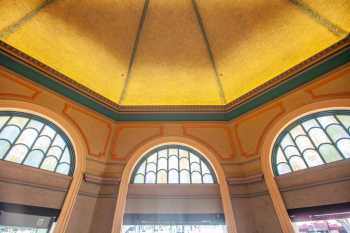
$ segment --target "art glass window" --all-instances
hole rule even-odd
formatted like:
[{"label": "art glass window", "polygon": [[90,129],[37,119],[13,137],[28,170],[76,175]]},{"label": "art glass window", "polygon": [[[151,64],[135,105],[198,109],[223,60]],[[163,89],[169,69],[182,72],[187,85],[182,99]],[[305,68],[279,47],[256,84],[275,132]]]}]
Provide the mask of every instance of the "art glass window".
[{"label": "art glass window", "polygon": [[138,164],[135,169],[135,171],[131,180],[131,183],[146,184],[210,184],[216,183],[216,178],[212,169],[208,162],[196,151],[188,147],[180,145],[166,145],[153,150],[145,155],[143,159]]},{"label": "art glass window", "polygon": [[316,113],[300,118],[285,129],[283,131],[275,143],[273,161],[275,175],[280,175],[329,163],[350,158],[350,111],[339,110],[337,111],[329,111]]},{"label": "art glass window", "polygon": [[72,175],[73,171],[74,157],[74,153],[71,144],[69,140],[62,130],[52,123],[40,117],[28,113],[12,112],[0,112],[0,160],[9,161],[24,165],[42,169],[66,175]]}]

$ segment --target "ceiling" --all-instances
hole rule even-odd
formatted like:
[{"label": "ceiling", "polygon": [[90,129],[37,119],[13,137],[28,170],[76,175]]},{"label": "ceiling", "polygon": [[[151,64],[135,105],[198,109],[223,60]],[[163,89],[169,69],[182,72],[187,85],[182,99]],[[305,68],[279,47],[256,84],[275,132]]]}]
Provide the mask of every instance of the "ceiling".
[{"label": "ceiling", "polygon": [[286,71],[346,37],[350,29],[350,0],[319,1],[305,0],[168,0],[43,0],[12,1],[0,0],[0,40],[8,44],[66,76],[72,80],[114,103],[121,106],[176,105],[225,105],[233,102],[255,90]]}]

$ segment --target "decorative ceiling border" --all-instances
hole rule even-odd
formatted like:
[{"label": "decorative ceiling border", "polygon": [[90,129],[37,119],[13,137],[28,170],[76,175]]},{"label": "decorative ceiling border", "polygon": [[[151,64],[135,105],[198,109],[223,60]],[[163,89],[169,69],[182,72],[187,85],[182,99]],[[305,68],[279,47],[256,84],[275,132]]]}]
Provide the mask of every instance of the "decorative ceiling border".
[{"label": "decorative ceiling border", "polygon": [[228,104],[220,106],[216,105],[180,106],[173,105],[151,106],[131,106],[119,105],[53,69],[9,45],[4,42],[0,41],[0,65],[22,76],[61,94],[114,120],[121,121],[225,121],[233,119],[294,89],[315,79],[328,72],[349,62],[350,60],[350,36],[348,36],[338,42],[295,66],[290,69]]}]

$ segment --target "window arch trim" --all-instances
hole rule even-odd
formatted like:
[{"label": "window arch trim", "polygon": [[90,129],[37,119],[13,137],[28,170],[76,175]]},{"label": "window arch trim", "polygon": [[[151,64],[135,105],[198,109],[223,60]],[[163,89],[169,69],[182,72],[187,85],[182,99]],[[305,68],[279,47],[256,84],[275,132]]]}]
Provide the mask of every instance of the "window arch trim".
[{"label": "window arch trim", "polygon": [[[194,149],[190,147],[184,145],[178,144],[166,144],[168,145],[163,145],[156,147],[144,154],[141,158],[136,164],[132,172],[132,177],[131,175],[130,183],[134,184],[135,178],[138,175],[144,175],[144,180],[143,184],[147,184],[146,181],[146,173],[154,173],[156,177],[155,178],[155,184],[157,184],[158,173],[161,171],[167,171],[167,182],[163,184],[186,184],[188,183],[181,183],[180,178],[181,172],[185,171],[188,172],[190,180],[188,184],[205,184],[207,184],[203,182],[203,178],[208,175],[212,177],[214,185],[218,183],[216,174],[211,165],[205,157],[201,153]],[[151,156],[164,149],[168,150],[167,151],[167,158],[159,158],[159,155],[157,156],[156,161],[156,172],[152,171],[147,171],[147,166],[148,164],[147,159]],[[190,162],[190,155],[188,161],[188,169],[182,168],[180,170],[180,162],[182,158],[179,153],[179,150],[183,150],[189,153],[193,154],[199,158],[199,162],[194,161]],[[169,175],[170,171],[176,171],[178,175],[178,183],[169,183]],[[171,157],[176,157],[178,161],[178,169],[174,168],[169,168],[169,161]],[[159,159],[167,159],[167,169],[158,169],[158,165]],[[201,176],[201,183],[192,183],[192,174],[199,173]],[[207,166],[209,173],[207,172],[203,173],[202,170],[201,161]],[[192,171],[192,164],[200,164],[200,171],[196,170]],[[138,172],[140,167],[142,166],[145,161],[145,174]],[[169,148],[177,149],[177,155],[169,154]],[[149,162],[153,164],[155,162]],[[141,183],[135,183],[136,185]]]},{"label": "window arch trim", "polygon": [[[324,164],[316,165],[318,166],[331,163],[333,162],[327,162],[320,152],[320,148],[325,145],[332,145],[337,151],[341,157],[341,160],[350,159],[345,157],[343,153],[339,149],[337,145],[340,140],[350,139],[342,137],[334,140],[328,135],[327,129],[332,126],[341,126],[350,136],[350,127],[347,128],[343,123],[336,115],[346,115],[350,116],[350,110],[346,109],[336,109],[326,110],[319,109],[319,111],[313,112],[310,113],[301,117],[297,118],[279,132],[277,138],[273,144],[272,154],[271,158],[273,175],[277,176],[282,175],[278,170],[278,165],[285,164],[292,170],[286,174],[292,173],[298,171],[296,170],[294,171],[289,161],[294,157],[299,157],[305,162],[306,168],[300,170],[311,168],[315,166],[310,166],[305,159],[304,153],[310,150],[316,151]],[[317,145],[314,142],[309,134],[310,130],[311,131],[315,129],[323,130],[329,142],[323,142]],[[298,147],[296,141],[300,137],[307,137],[313,146],[315,148],[306,148],[302,150]],[[324,116],[333,116],[337,119],[337,123],[331,123],[323,127],[321,123],[316,118]],[[307,135],[297,135],[294,139],[290,132],[293,129],[300,124]],[[288,145],[282,149],[281,143],[287,133],[292,140],[294,145]],[[318,126],[313,126],[307,129],[301,123],[311,120],[315,120],[316,119]],[[290,147],[296,149],[300,155],[292,155],[288,157],[285,154],[286,149]],[[285,161],[281,162],[277,162],[277,153],[280,148],[284,156]]]},{"label": "window arch trim", "polygon": [[[25,166],[31,167],[37,169],[45,170],[47,169],[40,168],[47,158],[54,158],[56,161],[56,165],[53,171],[49,170],[49,171],[59,175],[63,173],[61,173],[56,171],[60,166],[65,164],[69,165],[69,170],[66,176],[73,176],[75,170],[75,166],[76,162],[74,149],[70,139],[63,130],[54,123],[44,117],[37,115],[33,113],[18,111],[13,111],[5,110],[0,112],[0,117],[2,116],[9,117],[3,124],[0,128],[0,132],[6,127],[11,126],[15,127],[19,130],[18,134],[12,142],[6,138],[1,138],[2,141],[9,143],[9,147],[4,155],[0,160],[5,161],[11,149],[15,146],[24,146],[27,150],[26,154],[20,163],[14,162],[14,163]],[[35,140],[31,144],[31,146],[21,142],[17,143],[16,142],[20,137],[24,131],[30,129],[28,130],[34,130],[37,134]],[[39,151],[43,156],[40,162],[39,166],[32,166],[25,164],[26,160],[30,155],[31,153],[36,151]],[[39,148],[33,148],[37,141],[41,138],[46,138],[50,140],[50,144],[47,148],[46,152]],[[21,117],[29,119],[21,129],[18,125],[12,123],[8,124],[13,117]],[[55,135],[51,138],[47,135],[39,135],[44,130],[45,126],[49,126],[55,131]],[[42,128],[39,130],[33,127],[27,127],[31,120],[37,121],[43,124]],[[65,144],[64,148],[62,148],[57,145],[52,145],[57,135],[61,137]],[[65,162],[67,161],[58,162],[64,155],[65,148],[67,150],[70,156],[70,163]],[[54,154],[50,154],[50,150],[58,148],[62,152],[59,160]]]}]

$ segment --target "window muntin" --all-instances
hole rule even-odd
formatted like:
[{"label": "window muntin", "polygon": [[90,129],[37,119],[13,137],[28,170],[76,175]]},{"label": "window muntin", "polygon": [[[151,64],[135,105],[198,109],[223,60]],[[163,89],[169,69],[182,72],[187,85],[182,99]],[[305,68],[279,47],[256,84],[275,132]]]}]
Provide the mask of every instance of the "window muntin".
[{"label": "window muntin", "polygon": [[303,117],[299,119],[286,128],[279,136],[275,144],[273,152],[273,166],[275,175],[280,175],[329,163],[350,158],[350,111],[342,110],[335,110],[316,113]]},{"label": "window muntin", "polygon": [[205,184],[205,183],[209,184],[216,183],[216,178],[212,169],[208,162],[196,151],[188,147],[180,145],[166,145],[155,149],[145,155],[143,159],[137,164],[130,183],[147,184]]},{"label": "window muntin", "polygon": [[9,161],[24,165],[42,169],[66,175],[72,175],[74,168],[73,169],[74,159],[74,153],[71,144],[69,140],[62,130],[50,122],[40,117],[31,114],[18,112],[0,112],[0,160]]}]

